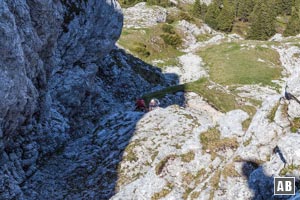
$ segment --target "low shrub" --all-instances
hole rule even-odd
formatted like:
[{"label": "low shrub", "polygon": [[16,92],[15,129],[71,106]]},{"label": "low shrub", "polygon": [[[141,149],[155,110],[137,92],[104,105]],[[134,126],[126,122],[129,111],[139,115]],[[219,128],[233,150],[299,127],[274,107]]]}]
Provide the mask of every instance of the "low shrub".
[{"label": "low shrub", "polygon": [[177,34],[170,34],[166,33],[159,36],[164,40],[165,43],[174,47],[177,47],[181,45],[182,43],[181,37]]}]

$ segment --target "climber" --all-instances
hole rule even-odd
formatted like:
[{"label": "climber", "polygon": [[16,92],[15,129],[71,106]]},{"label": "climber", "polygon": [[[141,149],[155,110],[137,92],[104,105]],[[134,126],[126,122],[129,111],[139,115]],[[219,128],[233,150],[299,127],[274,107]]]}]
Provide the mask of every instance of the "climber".
[{"label": "climber", "polygon": [[150,103],[149,104],[149,111],[151,111],[157,108],[158,106],[159,108],[160,103],[158,99],[151,99]]},{"label": "climber", "polygon": [[145,112],[147,111],[147,108],[145,102],[142,98],[137,98],[135,105],[135,107],[136,105],[135,110]]},{"label": "climber", "polygon": [[289,101],[291,100],[295,100],[296,102],[300,104],[300,101],[293,95],[289,92],[287,91],[288,87],[287,84],[285,88],[284,98]]},{"label": "climber", "polygon": [[291,92],[290,94],[287,90],[288,86],[286,84],[284,96],[286,100],[291,100],[293,98]]}]

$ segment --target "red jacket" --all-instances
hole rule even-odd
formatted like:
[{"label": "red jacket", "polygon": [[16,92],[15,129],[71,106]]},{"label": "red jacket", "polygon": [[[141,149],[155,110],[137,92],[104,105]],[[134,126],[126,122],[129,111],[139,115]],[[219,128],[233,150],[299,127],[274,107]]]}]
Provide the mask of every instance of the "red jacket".
[{"label": "red jacket", "polygon": [[143,99],[138,99],[136,103],[136,106],[139,108],[146,107],[145,102]]}]

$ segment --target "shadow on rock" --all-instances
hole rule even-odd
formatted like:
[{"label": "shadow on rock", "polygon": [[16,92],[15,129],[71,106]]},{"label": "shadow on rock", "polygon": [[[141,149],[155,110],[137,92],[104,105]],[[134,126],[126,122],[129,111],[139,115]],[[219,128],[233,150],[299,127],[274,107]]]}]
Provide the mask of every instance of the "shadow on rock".
[{"label": "shadow on rock", "polygon": [[[286,196],[288,195],[282,196],[275,196],[274,193],[274,177],[272,176],[268,176],[265,172],[262,166],[260,166],[257,162],[251,161],[244,161],[242,168],[243,175],[247,178],[248,182],[248,187],[252,190],[253,194],[252,200],[276,200],[289,199],[293,196]],[[296,187],[298,188],[299,182],[297,179],[296,183]]]},{"label": "shadow on rock", "polygon": [[[101,147],[100,159],[101,161],[98,168],[101,172],[97,184],[100,185],[101,193],[97,198],[104,199],[108,199],[118,192],[119,185],[122,184],[120,178],[121,171],[120,162],[124,159],[124,154],[126,151],[126,159],[130,162],[136,162],[138,158],[136,156],[133,147],[137,141],[130,141],[135,132],[137,124],[143,117],[147,113],[134,111],[134,108],[129,106],[129,110],[113,113],[104,120],[102,120],[97,128],[94,132],[94,142]],[[171,105],[176,104],[183,107],[185,100],[183,92],[177,92],[174,94],[162,95],[163,87],[158,87],[154,86],[151,90],[146,91],[142,91],[136,96],[142,96],[150,92],[153,98],[157,98],[160,102],[160,107],[165,108]],[[151,73],[146,74],[143,70],[151,68],[158,69],[146,63],[141,60],[130,55],[131,63],[135,64],[135,72],[139,75],[150,81],[153,78]],[[179,82],[179,77],[175,74],[163,74],[165,83],[167,87],[171,84],[175,84]],[[148,107],[151,97],[149,96],[144,99]],[[133,98],[131,98],[131,103],[134,104]],[[159,85],[159,82],[154,83]],[[135,88],[131,87],[129,88],[133,89]],[[159,94],[161,95],[154,95]]]},{"label": "shadow on rock", "polygon": [[273,188],[274,190],[273,181],[273,177],[270,177],[265,174],[262,167],[257,163],[253,161],[245,161],[242,167],[243,174],[248,180],[248,184],[249,188],[253,191],[254,195],[252,199],[253,200],[264,200],[271,199],[273,195]]},{"label": "shadow on rock", "polygon": [[[79,92],[73,94],[71,89],[64,93],[64,84],[59,85],[60,81],[55,81],[54,85],[58,87],[52,94],[62,98],[61,102],[66,108],[69,104],[68,99],[73,99],[82,94],[83,104],[75,109],[70,107],[75,124],[71,130],[76,128],[79,136],[78,138],[74,138],[63,147],[56,150],[51,157],[47,157],[34,174],[21,184],[22,189],[24,193],[25,199],[108,199],[115,194],[118,184],[120,171],[119,164],[122,161],[124,152],[129,152],[126,158],[133,162],[137,160],[130,146],[132,137],[135,132],[136,126],[145,113],[133,111],[136,98],[145,94],[161,90],[169,85],[168,81],[172,78],[171,83],[178,83],[178,76],[175,74],[168,74],[166,78],[159,68],[150,65],[120,49],[115,49],[110,54],[98,63],[99,67],[95,77],[92,82],[95,88],[87,93]],[[173,104],[183,105],[185,101],[183,91],[160,99],[164,108]],[[86,123],[95,128],[87,130],[84,125]],[[84,72],[83,67],[78,66],[78,70]],[[82,118],[89,113],[92,117]],[[81,80],[77,73],[73,72],[79,77],[75,80]],[[96,117],[98,117],[98,122],[94,122]],[[63,75],[59,80],[64,79]],[[76,86],[81,85],[80,81]],[[59,94],[64,94],[64,98]]]}]

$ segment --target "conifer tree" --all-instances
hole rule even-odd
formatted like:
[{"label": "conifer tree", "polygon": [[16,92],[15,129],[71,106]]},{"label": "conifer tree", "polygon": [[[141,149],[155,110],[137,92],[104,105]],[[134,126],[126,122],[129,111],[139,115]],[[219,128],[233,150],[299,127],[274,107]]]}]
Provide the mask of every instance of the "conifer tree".
[{"label": "conifer tree", "polygon": [[200,18],[202,14],[200,0],[195,0],[195,4],[194,2],[193,7],[192,14],[196,17]]},{"label": "conifer tree", "polygon": [[234,16],[237,17],[238,9],[239,5],[241,0],[229,0],[229,4],[233,7],[234,12]]},{"label": "conifer tree", "polygon": [[291,18],[290,18],[288,23],[286,29],[283,34],[285,36],[294,36],[300,33],[300,23],[299,10],[294,7],[292,9],[292,13]]},{"label": "conifer tree", "polygon": [[229,32],[232,30],[234,19],[234,8],[233,6],[229,4],[228,0],[224,0],[223,4],[222,9],[216,20],[217,20],[217,28],[222,31]]},{"label": "conifer tree", "polygon": [[201,3],[201,18],[202,16],[203,20],[207,12],[208,7],[205,3]]},{"label": "conifer tree", "polygon": [[216,5],[218,4],[214,2],[212,3],[208,6],[207,11],[205,15],[205,23],[206,23],[211,27],[215,29],[217,29],[218,25],[217,18],[220,12],[220,9],[218,5]]},{"label": "conifer tree", "polygon": [[255,4],[254,0],[240,0],[238,8],[238,12],[237,15],[239,19],[240,20],[244,22],[248,21],[249,19],[249,17],[252,12],[254,8]]},{"label": "conifer tree", "polygon": [[273,9],[263,0],[259,0],[256,5],[255,4],[254,10],[251,14],[250,19],[251,23],[250,30],[248,36],[249,39],[266,40],[270,37],[275,34],[275,18],[274,9]]},{"label": "conifer tree", "polygon": [[291,15],[292,9],[294,2],[293,0],[275,0],[275,5],[276,15]]},{"label": "conifer tree", "polygon": [[294,7],[299,10],[300,10],[300,0],[294,0]]}]

